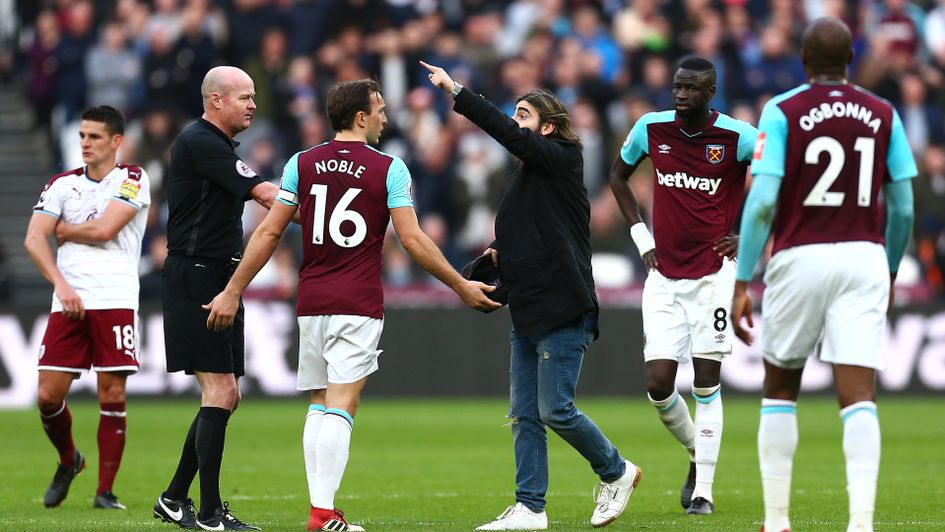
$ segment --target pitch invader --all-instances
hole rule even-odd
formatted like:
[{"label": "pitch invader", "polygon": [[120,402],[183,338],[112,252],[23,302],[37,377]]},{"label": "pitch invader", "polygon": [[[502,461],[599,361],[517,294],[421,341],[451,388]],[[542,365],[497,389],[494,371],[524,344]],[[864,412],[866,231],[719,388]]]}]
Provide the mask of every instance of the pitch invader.
[{"label": "pitch invader", "polygon": [[[610,184],[648,273],[642,300],[644,339],[645,379],[649,398],[664,425],[689,453],[690,468],[679,499],[688,514],[711,514],[715,510],[712,489],[723,429],[720,371],[722,359],[731,354],[731,326],[728,316],[734,284],[737,237],[729,234],[737,218],[745,186],[745,178],[758,131],[752,126],[708,107],[716,91],[716,73],[711,61],[693,56],[680,61],[671,86],[675,109],[649,113],[640,118],[631,130],[610,170]],[[644,157],[649,156],[655,169],[652,214],[653,235],[647,230],[628,180]],[[696,403],[695,421],[675,385],[678,364],[687,362],[691,355],[694,368],[692,395]]]},{"label": "pitch invader", "polygon": [[[763,357],[765,377],[758,442],[765,510],[764,531],[777,532],[790,529],[789,510],[792,465],[798,439],[796,407],[803,367],[823,335],[820,359],[832,365],[842,421],[849,507],[848,532],[871,532],[880,455],[880,431],[875,400],[875,372],[884,368],[881,346],[894,279],[910,236],[913,214],[912,178],[918,173],[901,120],[891,104],[846,81],[846,67],[853,60],[852,37],[844,22],[826,17],[811,24],[803,35],[802,59],[810,82],[771,99],[764,107],[759,123],[760,133],[752,169],[754,179],[743,216],[732,317],[737,335],[749,343],[753,337],[739,324],[742,316],[752,325],[747,285],[774,223],[773,256],[765,272]],[[882,189],[886,208],[877,199]]]},{"label": "pitch invader", "polygon": [[[38,406],[45,432],[59,454],[60,463],[44,498],[45,507],[59,506],[66,497],[73,479],[85,468],[85,456],[73,445],[71,412],[64,401],[73,380],[91,368],[98,373],[97,387],[101,410],[98,432],[99,482],[93,504],[94,508],[125,509],[112,491],[126,440],[125,386],[127,377],[138,370],[138,266],[150,199],[148,175],[138,166],[116,165],[116,154],[123,137],[124,119],[115,108],[101,106],[84,111],[79,132],[84,167],[54,176],[43,190],[28,227],[25,245],[32,259],[54,289],[51,312],[39,354]],[[61,244],[54,258],[48,239],[53,233]]]}]

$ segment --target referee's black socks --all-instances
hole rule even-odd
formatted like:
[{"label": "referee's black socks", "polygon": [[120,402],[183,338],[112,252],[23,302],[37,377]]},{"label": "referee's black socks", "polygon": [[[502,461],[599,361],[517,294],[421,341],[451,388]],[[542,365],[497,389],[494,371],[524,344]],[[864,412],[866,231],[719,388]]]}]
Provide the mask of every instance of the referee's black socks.
[{"label": "referee's black socks", "polygon": [[180,460],[174,475],[166,491],[163,495],[174,500],[186,500],[191,485],[198,471],[198,464],[195,444],[197,427],[200,416],[198,414],[194,419],[190,427],[183,446]]},{"label": "referee's black socks", "polygon": [[223,507],[219,491],[219,479],[225,440],[226,428],[231,412],[226,409],[215,407],[201,407],[197,417],[195,441],[200,480],[200,499],[199,518],[203,520],[210,519],[218,508]]}]

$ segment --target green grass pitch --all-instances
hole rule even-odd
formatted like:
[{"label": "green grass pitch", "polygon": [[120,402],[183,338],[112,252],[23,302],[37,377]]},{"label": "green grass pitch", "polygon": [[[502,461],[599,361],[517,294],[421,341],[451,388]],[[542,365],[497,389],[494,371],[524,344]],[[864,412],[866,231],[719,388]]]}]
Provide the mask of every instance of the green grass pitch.
[{"label": "green grass pitch", "polygon": [[[468,531],[490,520],[513,501],[514,485],[510,430],[505,425],[506,402],[499,400],[396,400],[367,397],[358,412],[347,473],[336,501],[352,522],[362,523],[369,531],[416,530]],[[194,415],[199,401],[151,401],[133,398],[129,402],[128,444],[114,491],[129,508],[126,513],[91,509],[97,474],[96,428],[98,415],[96,402],[72,401],[76,443],[89,459],[89,467],[73,484],[70,495],[59,509],[44,509],[41,498],[55,468],[56,455],[43,434],[36,411],[0,411],[0,471],[0,531],[102,531],[179,530],[150,516],[154,500],[166,485],[179,454],[182,438]],[[678,504],[678,491],[688,467],[684,451],[660,425],[651,406],[641,398],[585,399],[578,403],[603,429],[625,455],[646,471],[626,513],[607,530],[759,530],[763,512],[755,444],[759,404],[755,398],[726,399],[725,431],[714,491],[717,514],[703,517],[684,516]],[[302,531],[309,511],[301,450],[301,428],[306,409],[306,399],[276,401],[248,398],[229,424],[221,488],[237,516],[270,531]],[[875,530],[945,530],[945,459],[945,426],[941,398],[881,398],[883,445]],[[795,460],[792,518],[794,530],[844,531],[847,505],[838,413],[833,399],[804,397],[799,405],[800,446]],[[551,530],[590,530],[591,490],[597,480],[581,457],[553,434],[549,434],[551,482],[547,508]],[[190,494],[197,500],[197,482]]]}]

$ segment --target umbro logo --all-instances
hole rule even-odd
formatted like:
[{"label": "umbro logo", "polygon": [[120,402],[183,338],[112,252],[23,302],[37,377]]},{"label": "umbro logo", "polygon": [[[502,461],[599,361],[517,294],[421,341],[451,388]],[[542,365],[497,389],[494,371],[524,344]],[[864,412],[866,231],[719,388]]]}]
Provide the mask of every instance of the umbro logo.
[{"label": "umbro logo", "polygon": [[339,154],[348,154],[352,153],[350,151],[346,149],[343,149],[338,151]]},{"label": "umbro logo", "polygon": [[843,91],[837,90],[833,90],[828,93],[829,98],[830,97],[840,97],[844,95]]},{"label": "umbro logo", "polygon": [[725,339],[725,335],[724,334],[720,334],[715,336],[716,343],[723,343]]},{"label": "umbro logo", "polygon": [[661,154],[668,154],[671,148],[670,146],[665,144],[662,144],[658,146],[659,152]]}]

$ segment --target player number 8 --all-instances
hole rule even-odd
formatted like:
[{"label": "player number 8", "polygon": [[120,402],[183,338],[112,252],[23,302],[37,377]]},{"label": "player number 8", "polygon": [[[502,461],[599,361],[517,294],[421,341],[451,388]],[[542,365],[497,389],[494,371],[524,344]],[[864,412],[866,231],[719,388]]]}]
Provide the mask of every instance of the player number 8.
[{"label": "player number 8", "polygon": [[721,332],[725,330],[727,324],[726,320],[727,314],[726,308],[720,307],[716,308],[713,314],[714,319],[714,326],[715,330]]}]

